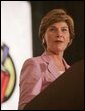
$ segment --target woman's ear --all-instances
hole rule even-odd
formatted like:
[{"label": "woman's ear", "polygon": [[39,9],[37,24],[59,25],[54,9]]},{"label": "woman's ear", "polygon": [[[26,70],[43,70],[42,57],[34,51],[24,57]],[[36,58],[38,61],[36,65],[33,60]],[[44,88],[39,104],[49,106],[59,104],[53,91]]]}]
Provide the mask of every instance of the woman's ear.
[{"label": "woman's ear", "polygon": [[43,37],[42,42],[44,45],[45,43],[45,39]]},{"label": "woman's ear", "polygon": [[46,50],[46,46],[47,47],[45,38],[43,36],[42,40],[42,44]]}]

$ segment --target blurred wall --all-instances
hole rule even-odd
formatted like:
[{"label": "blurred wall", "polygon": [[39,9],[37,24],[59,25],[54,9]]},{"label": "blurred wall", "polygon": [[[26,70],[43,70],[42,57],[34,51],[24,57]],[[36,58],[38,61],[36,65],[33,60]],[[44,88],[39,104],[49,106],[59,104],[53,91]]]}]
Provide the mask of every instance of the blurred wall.
[{"label": "blurred wall", "polygon": [[64,56],[68,63],[71,64],[76,63],[74,62],[78,61],[84,57],[84,1],[33,1],[31,2],[32,8],[32,20],[33,36],[33,56],[37,56],[41,54],[42,54],[43,50],[43,48],[41,44],[41,41],[39,39],[38,33],[40,22],[42,18],[46,13],[52,9],[57,8],[63,8],[73,17],[75,24],[75,38],[72,45],[65,51],[65,55]]}]

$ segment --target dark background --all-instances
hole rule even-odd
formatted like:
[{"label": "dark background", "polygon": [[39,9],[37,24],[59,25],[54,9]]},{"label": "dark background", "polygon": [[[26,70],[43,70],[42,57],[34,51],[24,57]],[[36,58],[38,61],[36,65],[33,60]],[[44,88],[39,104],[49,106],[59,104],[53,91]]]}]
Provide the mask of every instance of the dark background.
[{"label": "dark background", "polygon": [[37,56],[41,55],[43,52],[44,51],[42,46],[41,43],[41,42],[38,35],[39,27],[42,17],[49,11],[55,8],[61,8],[65,9],[68,13],[69,14],[71,15],[74,20],[75,26],[75,38],[72,44],[65,52],[64,57],[65,59],[70,65],[82,59],[83,59],[84,55],[84,1],[32,1],[32,2],[30,1],[32,8],[32,27],[33,33],[32,31],[33,35],[33,55],[34,57]]}]

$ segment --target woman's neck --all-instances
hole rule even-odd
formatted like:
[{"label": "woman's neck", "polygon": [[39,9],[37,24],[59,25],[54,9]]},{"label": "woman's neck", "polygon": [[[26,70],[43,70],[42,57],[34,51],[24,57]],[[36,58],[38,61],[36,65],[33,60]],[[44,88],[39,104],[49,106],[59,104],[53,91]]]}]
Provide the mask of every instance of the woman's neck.
[{"label": "woman's neck", "polygon": [[47,51],[47,53],[53,57],[54,61],[55,64],[57,68],[61,71],[65,71],[65,66],[63,62],[63,52],[58,53],[54,53],[50,51]]},{"label": "woman's neck", "polygon": [[54,59],[62,60],[63,56],[63,52],[58,52],[46,51],[48,54],[54,57]]}]

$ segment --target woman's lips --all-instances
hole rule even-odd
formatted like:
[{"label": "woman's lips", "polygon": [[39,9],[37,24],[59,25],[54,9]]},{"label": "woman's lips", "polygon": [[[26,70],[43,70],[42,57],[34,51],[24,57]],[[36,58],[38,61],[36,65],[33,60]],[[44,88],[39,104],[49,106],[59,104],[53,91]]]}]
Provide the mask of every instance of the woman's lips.
[{"label": "woman's lips", "polygon": [[62,43],[64,41],[60,40],[57,40],[53,42],[58,42]]}]

